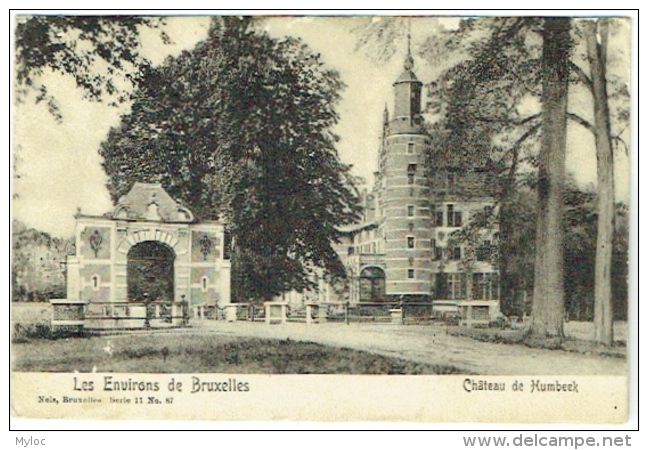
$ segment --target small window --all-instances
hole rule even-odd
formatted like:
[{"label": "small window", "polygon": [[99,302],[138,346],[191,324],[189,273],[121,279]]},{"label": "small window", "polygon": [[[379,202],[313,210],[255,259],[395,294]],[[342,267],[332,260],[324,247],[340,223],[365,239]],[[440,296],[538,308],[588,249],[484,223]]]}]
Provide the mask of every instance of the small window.
[{"label": "small window", "polygon": [[409,164],[408,166],[407,173],[410,174],[415,174],[417,170],[417,164]]},{"label": "small window", "polygon": [[415,270],[413,269],[408,269],[407,273],[408,279],[413,279],[415,276]]},{"label": "small window", "polygon": [[407,205],[407,216],[409,217],[413,217],[415,212],[415,208],[414,205]]},{"label": "small window", "polygon": [[485,240],[481,246],[477,249],[477,260],[480,261],[489,261],[491,257],[491,241],[489,240]]},{"label": "small window", "polygon": [[348,255],[353,255],[355,252],[355,248],[353,246],[349,246],[348,249]]},{"label": "small window", "polygon": [[203,276],[201,280],[201,288],[203,292],[206,292],[207,290],[207,284],[208,278],[205,276]]},{"label": "small window", "polygon": [[450,172],[447,176],[447,189],[452,190],[455,188],[455,180],[456,182],[455,174],[451,173]]},{"label": "small window", "polygon": [[415,175],[412,173],[408,173],[408,185],[413,185],[414,183]]},{"label": "small window", "polygon": [[410,237],[412,236],[408,237],[407,238],[407,248],[409,249],[413,249],[415,246],[415,242],[414,237]]},{"label": "small window", "polygon": [[431,239],[431,247],[433,254],[433,261],[437,261],[442,259],[442,248],[438,247],[437,246],[436,239]]},{"label": "small window", "polygon": [[442,227],[443,225],[443,212],[441,211],[438,211],[434,213],[435,225],[437,227]]},{"label": "small window", "polygon": [[407,146],[407,154],[414,154],[414,143],[408,143]]},{"label": "small window", "polygon": [[454,260],[461,260],[461,247],[457,247],[459,246],[452,248],[451,259]]},{"label": "small window", "polygon": [[100,277],[96,274],[92,276],[92,284],[93,290],[98,290],[99,288],[99,283]]}]

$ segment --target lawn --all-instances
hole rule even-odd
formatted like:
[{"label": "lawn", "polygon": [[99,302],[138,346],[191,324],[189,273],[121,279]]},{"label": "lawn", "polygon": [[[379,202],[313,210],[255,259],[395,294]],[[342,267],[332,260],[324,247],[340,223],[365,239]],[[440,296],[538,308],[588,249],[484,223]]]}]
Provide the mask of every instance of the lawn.
[{"label": "lawn", "polygon": [[12,345],[12,362],[14,371],[44,372],[91,372],[180,373],[241,373],[274,374],[448,374],[460,373],[459,369],[451,366],[423,364],[346,348],[336,348],[315,343],[287,340],[232,337],[214,333],[154,332],[112,336],[100,336],[53,339],[33,339]]},{"label": "lawn", "polygon": [[[551,343],[547,344],[540,342],[528,345],[540,347],[558,349],[566,351],[586,354],[590,353],[613,357],[626,358],[627,346],[628,323],[619,321],[614,323],[614,333],[615,339],[613,347],[600,347],[593,340],[594,331],[592,322],[566,322],[564,325],[565,339],[554,347]],[[456,336],[465,336],[479,341],[509,344],[523,344],[524,338],[524,329],[517,330],[490,328],[479,328],[453,327],[448,329],[448,334]]]}]

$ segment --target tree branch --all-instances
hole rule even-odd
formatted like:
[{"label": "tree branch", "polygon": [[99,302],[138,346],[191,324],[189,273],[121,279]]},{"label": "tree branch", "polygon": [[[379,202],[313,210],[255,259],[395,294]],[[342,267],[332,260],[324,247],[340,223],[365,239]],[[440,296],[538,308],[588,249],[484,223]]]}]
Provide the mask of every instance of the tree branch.
[{"label": "tree branch", "polygon": [[529,128],[514,144],[511,148],[512,156],[512,161],[506,181],[501,197],[502,198],[509,193],[512,192],[512,186],[517,168],[519,153],[521,146],[525,141],[536,133],[540,128],[541,124],[538,123]]},{"label": "tree branch", "polygon": [[613,136],[612,139],[612,140],[616,142],[619,142],[623,145],[627,156],[629,153],[629,148],[626,142],[621,137],[617,136]]},{"label": "tree branch", "polygon": [[568,113],[566,115],[568,119],[569,119],[585,128],[594,134],[595,132],[594,126],[581,117],[573,113],[566,112]]},{"label": "tree branch", "polygon": [[475,117],[471,117],[476,121],[488,123],[497,123],[514,125],[518,126],[527,124],[527,123],[539,118],[540,114],[539,113],[524,118],[519,120],[514,120],[509,118],[501,119],[490,117],[481,117],[479,116]]},{"label": "tree branch", "polygon": [[591,80],[581,67],[576,64],[572,61],[570,61],[570,67],[572,71],[577,77],[577,79],[583,83],[589,90],[591,92],[593,92],[593,85]]}]

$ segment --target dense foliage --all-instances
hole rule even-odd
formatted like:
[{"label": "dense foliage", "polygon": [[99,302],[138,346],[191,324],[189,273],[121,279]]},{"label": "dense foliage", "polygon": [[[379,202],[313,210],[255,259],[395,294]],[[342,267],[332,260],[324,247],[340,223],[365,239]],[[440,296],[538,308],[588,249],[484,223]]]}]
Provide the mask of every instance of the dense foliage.
[{"label": "dense foliage", "polygon": [[[17,16],[16,21],[16,73],[17,99],[22,100],[31,90],[37,93],[36,102],[45,101],[54,117],[61,119],[57,100],[48,91],[47,85],[42,82],[41,75],[51,72],[73,76],[77,87],[83,90],[85,97],[94,101],[108,100],[114,104],[128,100],[128,89],[137,83],[138,73],[150,63],[142,56],[140,35],[142,27],[158,28],[162,19],[130,16],[84,16],[36,15],[31,16]],[[161,39],[168,43],[168,36],[161,30]]]},{"label": "dense foliage", "polygon": [[158,182],[173,196],[188,205],[200,219],[223,219],[233,243],[234,289],[236,299],[266,299],[291,289],[302,290],[311,286],[311,272],[320,267],[332,278],[344,276],[344,269],[331,244],[340,237],[336,227],[355,221],[359,209],[356,192],[348,167],[340,162],[335,147],[338,138],[330,130],[339,118],[334,108],[343,85],[337,73],[326,68],[318,56],[300,41],[292,38],[274,39],[252,27],[249,20],[240,18],[215,18],[206,41],[147,73],[138,89],[131,113],[123,118],[121,126],[112,130],[100,149],[106,172],[110,177],[109,188],[114,200],[124,194],[135,181]]}]

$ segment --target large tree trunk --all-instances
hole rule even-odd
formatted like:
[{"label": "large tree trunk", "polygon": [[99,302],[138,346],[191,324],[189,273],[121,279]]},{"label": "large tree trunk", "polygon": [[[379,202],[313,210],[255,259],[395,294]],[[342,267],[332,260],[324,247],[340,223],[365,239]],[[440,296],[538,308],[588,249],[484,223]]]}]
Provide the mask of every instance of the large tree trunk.
[{"label": "large tree trunk", "polygon": [[[594,311],[595,339],[598,343],[610,346],[613,342],[613,335],[611,273],[613,246],[614,220],[614,172],[613,153],[610,134],[610,121],[607,92],[605,58],[607,35],[607,29],[606,18],[595,21],[588,21],[585,25],[585,33],[592,83],[592,90],[594,99],[595,131],[595,136],[597,160],[597,172],[598,220],[595,271],[595,290]],[[597,40],[597,21],[600,27],[601,43]]]},{"label": "large tree trunk", "polygon": [[570,18],[548,18],[544,20],[542,62],[542,125],[541,148],[539,157],[538,194],[538,207],[533,301],[531,322],[527,334],[527,342],[551,346],[561,345],[564,334],[563,330],[564,308],[562,215],[565,174],[566,122],[570,42]]}]

